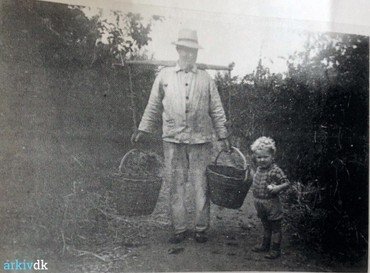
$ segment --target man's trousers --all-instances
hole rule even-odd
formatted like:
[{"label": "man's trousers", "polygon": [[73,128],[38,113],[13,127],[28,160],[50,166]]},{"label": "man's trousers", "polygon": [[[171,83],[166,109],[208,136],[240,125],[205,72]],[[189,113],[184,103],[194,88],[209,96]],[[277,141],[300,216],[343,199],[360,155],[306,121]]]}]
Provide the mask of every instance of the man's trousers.
[{"label": "man's trousers", "polygon": [[170,203],[172,219],[175,234],[183,232],[187,230],[187,222],[186,215],[187,213],[185,205],[186,195],[186,182],[194,183],[195,201],[195,231],[200,232],[204,231],[209,227],[210,213],[210,203],[206,178],[206,168],[210,160],[212,148],[212,143],[196,144],[182,144],[167,142],[163,143],[165,162],[165,176],[166,182],[170,187]]}]

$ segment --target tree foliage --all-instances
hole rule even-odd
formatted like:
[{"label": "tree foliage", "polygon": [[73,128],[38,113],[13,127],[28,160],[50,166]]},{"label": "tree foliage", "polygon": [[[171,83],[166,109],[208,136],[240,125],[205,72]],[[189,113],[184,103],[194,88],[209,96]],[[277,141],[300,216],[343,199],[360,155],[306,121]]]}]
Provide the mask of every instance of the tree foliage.
[{"label": "tree foliage", "polygon": [[[155,69],[132,69],[132,78],[138,101],[132,106],[130,98],[131,94],[127,67],[120,69],[111,66],[125,58],[149,58],[142,50],[150,40],[150,31],[154,18],[145,22],[141,16],[131,13],[113,12],[109,15],[113,22],[106,20],[98,14],[88,18],[81,7],[29,0],[1,1],[0,48],[0,61],[4,83],[1,93],[4,109],[4,117],[0,122],[6,130],[3,141],[5,157],[1,157],[1,170],[8,191],[4,198],[9,198],[9,204],[15,204],[15,200],[28,200],[16,210],[32,217],[29,227],[38,230],[41,226],[45,228],[38,235],[28,239],[30,243],[38,240],[54,242],[60,251],[60,243],[73,245],[82,224],[65,219],[66,211],[75,213],[75,220],[90,214],[95,210],[87,202],[89,192],[95,203],[97,194],[102,194],[108,171],[112,170],[129,146],[129,138],[132,132],[132,113],[134,106],[139,109],[145,98],[140,91],[144,90],[148,94],[155,75]],[[27,173],[17,166],[30,166]],[[19,152],[13,147],[22,147],[26,148]],[[106,41],[100,41],[103,36],[109,37]],[[23,232],[32,236],[33,232]],[[27,153],[26,146],[32,153]],[[26,188],[22,181],[27,181]],[[16,179],[24,174],[24,178]]]}]

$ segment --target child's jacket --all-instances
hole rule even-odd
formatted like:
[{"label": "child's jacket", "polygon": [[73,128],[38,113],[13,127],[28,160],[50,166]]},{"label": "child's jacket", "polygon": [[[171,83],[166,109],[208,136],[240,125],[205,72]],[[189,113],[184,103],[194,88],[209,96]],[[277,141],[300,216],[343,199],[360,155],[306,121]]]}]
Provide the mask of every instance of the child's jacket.
[{"label": "child's jacket", "polygon": [[253,178],[253,195],[255,198],[264,199],[269,199],[276,198],[277,194],[271,194],[267,188],[267,186],[272,184],[277,185],[279,185],[285,183],[289,183],[289,181],[284,173],[276,164],[272,164],[269,169],[263,169],[259,167],[258,167],[256,172]]}]

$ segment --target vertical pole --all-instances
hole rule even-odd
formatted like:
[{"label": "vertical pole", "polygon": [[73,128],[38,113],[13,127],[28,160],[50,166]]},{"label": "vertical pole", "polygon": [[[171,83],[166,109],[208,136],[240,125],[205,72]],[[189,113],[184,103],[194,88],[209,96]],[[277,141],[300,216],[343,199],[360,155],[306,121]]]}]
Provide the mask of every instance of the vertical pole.
[{"label": "vertical pole", "polygon": [[129,84],[130,94],[131,106],[133,121],[134,130],[136,130],[138,128],[137,121],[136,104],[135,105],[134,94],[133,90],[132,79],[131,67],[132,66],[128,65]]},{"label": "vertical pole", "polygon": [[230,82],[228,89],[228,111],[229,119],[231,122],[231,94],[232,96],[231,87],[231,70],[228,70],[229,80],[229,84]]}]

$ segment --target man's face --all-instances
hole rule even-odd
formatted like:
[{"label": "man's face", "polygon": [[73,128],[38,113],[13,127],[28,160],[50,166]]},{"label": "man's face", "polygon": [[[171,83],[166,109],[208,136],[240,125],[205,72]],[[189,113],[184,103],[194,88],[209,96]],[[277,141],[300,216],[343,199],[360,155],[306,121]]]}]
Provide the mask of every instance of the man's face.
[{"label": "man's face", "polygon": [[177,51],[179,55],[179,59],[180,65],[184,66],[186,68],[192,67],[196,62],[197,57],[198,49],[190,48],[181,46],[177,46]]}]

